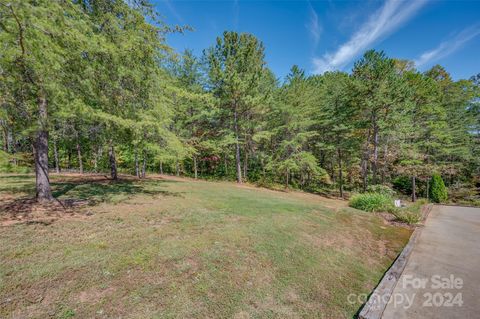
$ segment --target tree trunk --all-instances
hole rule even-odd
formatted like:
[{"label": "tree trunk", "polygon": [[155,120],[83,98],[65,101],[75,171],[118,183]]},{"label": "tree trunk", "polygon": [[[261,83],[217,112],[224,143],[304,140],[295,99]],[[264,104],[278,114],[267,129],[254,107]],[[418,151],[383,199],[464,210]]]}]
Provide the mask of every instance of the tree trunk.
[{"label": "tree trunk", "polygon": [[163,164],[161,160],[159,165],[160,173],[162,176],[163,174]]},{"label": "tree trunk", "polygon": [[371,135],[370,133],[370,129],[369,129],[367,134],[367,138],[365,146],[363,153],[363,156],[361,166],[362,175],[363,191],[365,192],[367,188],[368,180],[368,165],[370,154],[370,147],[369,149]]},{"label": "tree trunk", "polygon": [[14,154],[12,161],[14,166],[17,166],[17,156],[14,155],[17,153],[17,143],[15,138],[15,134],[12,128],[11,135],[11,152],[13,156]]},{"label": "tree trunk", "polygon": [[138,161],[138,155],[136,146],[135,145],[134,154],[134,160],[135,164],[134,162],[135,168],[135,174],[137,178],[140,178],[139,164]]},{"label": "tree trunk", "polygon": [[229,175],[228,174],[228,167],[227,160],[227,156],[225,153],[224,158],[224,162],[225,176]]},{"label": "tree trunk", "polygon": [[415,202],[416,200],[416,180],[415,176],[412,176],[412,202]]},{"label": "tree trunk", "polygon": [[117,167],[116,163],[115,152],[114,148],[113,141],[110,141],[110,146],[109,157],[111,172],[111,177],[113,180],[117,180],[118,178]]},{"label": "tree trunk", "polygon": [[378,126],[375,122],[374,125],[374,130],[373,135],[374,133],[373,140],[373,156],[372,175],[372,181],[374,185],[377,184],[377,180],[378,162],[378,145],[379,137]]},{"label": "tree trunk", "polygon": [[80,143],[77,142],[76,146],[77,150],[79,165],[79,170],[82,175],[83,173],[83,167],[82,156]]},{"label": "tree trunk", "polygon": [[194,176],[196,180],[198,177],[198,173],[197,160],[196,156],[193,156],[194,170]]},{"label": "tree trunk", "polygon": [[243,171],[243,176],[245,180],[247,180],[248,164],[248,154],[246,145],[245,144],[244,150],[244,154]]},{"label": "tree trunk", "polygon": [[57,142],[56,138],[53,139],[54,152],[54,156],[55,172],[58,174],[60,172],[59,163],[58,153]]},{"label": "tree trunk", "polygon": [[426,193],[426,197],[428,201],[429,199],[429,178],[427,178]]},{"label": "tree trunk", "polygon": [[3,150],[6,152],[8,152],[8,131],[7,127],[6,120],[1,120],[0,118],[0,126],[2,126],[3,138]]},{"label": "tree trunk", "polygon": [[389,141],[388,136],[385,142],[384,153],[384,160],[381,177],[381,184],[384,184],[386,176],[388,164],[388,145]]},{"label": "tree trunk", "polygon": [[236,142],[235,145],[236,164],[237,178],[237,183],[242,183],[241,161],[240,156],[240,150],[239,139],[238,126],[237,109],[236,104],[235,102],[234,109],[234,130]]},{"label": "tree trunk", "polygon": [[178,157],[176,160],[176,176],[179,176],[180,175],[180,171]]},{"label": "tree trunk", "polygon": [[286,175],[286,179],[285,186],[287,190],[289,186],[289,176],[290,174],[288,170],[287,169]]},{"label": "tree trunk", "polygon": [[339,187],[340,197],[342,198],[344,197],[343,190],[343,179],[342,162],[342,154],[340,149],[337,149],[338,155],[338,162],[339,168],[338,172],[339,176]]},{"label": "tree trunk", "polygon": [[335,172],[334,163],[333,161],[329,161],[329,170],[331,178],[332,178],[332,181],[335,185],[336,181],[336,177]]},{"label": "tree trunk", "polygon": [[94,173],[97,173],[98,167],[98,151],[95,151],[93,154],[93,161],[94,169]]},{"label": "tree trunk", "polygon": [[263,179],[265,179],[266,175],[266,170],[263,156],[261,159],[261,164]]},{"label": "tree trunk", "polygon": [[68,147],[67,162],[67,169],[69,169],[70,171],[71,167],[71,163],[72,151],[70,147]]},{"label": "tree trunk", "polygon": [[142,178],[145,178],[146,176],[146,169],[147,155],[145,151],[143,152],[143,156],[142,173]]},{"label": "tree trunk", "polygon": [[53,200],[49,179],[48,164],[48,136],[47,121],[48,117],[47,110],[47,102],[45,97],[41,95],[38,100],[39,123],[39,127],[36,134],[36,139],[34,144],[36,180],[36,197],[37,201],[42,202]]}]

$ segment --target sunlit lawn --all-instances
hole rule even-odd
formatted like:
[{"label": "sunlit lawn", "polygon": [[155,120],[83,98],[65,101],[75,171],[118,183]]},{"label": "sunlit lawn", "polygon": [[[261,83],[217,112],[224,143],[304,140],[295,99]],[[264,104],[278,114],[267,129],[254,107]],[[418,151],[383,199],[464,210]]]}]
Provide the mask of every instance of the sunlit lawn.
[{"label": "sunlit lawn", "polygon": [[[79,215],[62,218],[48,224],[24,223],[0,227],[0,317],[37,318],[55,317],[60,318],[216,318],[352,318],[362,304],[349,304],[346,297],[351,293],[369,293],[407,241],[410,230],[386,225],[380,217],[344,207],[345,203],[308,194],[278,192],[224,182],[220,183],[155,177],[141,182],[132,178],[115,183],[93,179],[89,176],[83,178],[76,176],[56,176],[52,178],[55,195],[61,199],[89,199],[90,205],[82,207]],[[0,197],[4,202],[33,194],[33,177],[26,175],[0,175]],[[0,216],[10,213],[4,210]]]}]

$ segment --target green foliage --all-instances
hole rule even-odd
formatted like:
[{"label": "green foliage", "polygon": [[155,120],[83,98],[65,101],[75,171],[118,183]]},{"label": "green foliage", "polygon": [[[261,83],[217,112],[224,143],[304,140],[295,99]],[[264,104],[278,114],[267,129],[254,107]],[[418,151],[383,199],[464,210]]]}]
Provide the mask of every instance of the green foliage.
[{"label": "green foliage", "polygon": [[[123,172],[134,173],[149,171],[179,174],[204,178],[237,179],[316,191],[320,189],[343,196],[344,189],[354,189],[392,195],[390,191],[375,184],[393,184],[395,189],[410,195],[415,178],[417,194],[426,194],[426,180],[436,171],[447,177],[449,186],[460,181],[470,183],[480,174],[479,111],[480,84],[478,79],[454,81],[443,67],[436,66],[424,73],[418,71],[411,62],[390,58],[380,51],[368,50],[354,65],[352,72],[327,72],[321,75],[309,75],[295,64],[285,79],[278,79],[267,67],[263,42],[251,34],[225,31],[198,57],[188,50],[178,55],[166,44],[166,33],[188,29],[166,27],[149,1],[24,1],[16,0],[0,6],[2,53],[0,57],[0,123],[1,147],[9,154],[29,154],[31,160],[19,166],[33,166],[32,143],[38,130],[49,131],[49,167],[105,172],[114,167]],[[40,122],[38,100],[47,100],[47,112]],[[19,168],[10,161],[0,168],[3,172]]]},{"label": "green foliage", "polygon": [[23,174],[31,172],[30,167],[25,165],[25,159],[21,155],[17,154],[13,155],[6,152],[0,150],[0,173],[18,173]]},{"label": "green foliage", "polygon": [[399,209],[391,211],[393,214],[398,221],[409,224],[416,224],[421,221],[422,216],[419,212],[415,212],[407,209]]},{"label": "green foliage", "polygon": [[369,193],[376,193],[392,197],[396,194],[394,190],[388,186],[379,184],[375,185],[370,185],[368,186],[366,191]]},{"label": "green foliage", "polygon": [[369,212],[391,212],[395,209],[394,205],[393,200],[390,196],[384,194],[372,193],[366,193],[362,194],[357,194],[351,197],[349,201],[349,206],[358,209]]},{"label": "green foliage", "polygon": [[420,199],[406,207],[398,208],[394,209],[392,212],[398,221],[403,222],[409,224],[415,224],[419,223],[422,219],[422,207],[429,202],[425,199]]},{"label": "green foliage", "polygon": [[439,174],[434,174],[431,179],[430,186],[429,195],[431,200],[436,203],[443,203],[447,201],[448,197],[447,189],[442,178]]},{"label": "green foliage", "polygon": [[392,181],[393,187],[400,192],[406,194],[410,194],[412,191],[412,182],[411,178],[407,176],[402,175],[395,177]]}]

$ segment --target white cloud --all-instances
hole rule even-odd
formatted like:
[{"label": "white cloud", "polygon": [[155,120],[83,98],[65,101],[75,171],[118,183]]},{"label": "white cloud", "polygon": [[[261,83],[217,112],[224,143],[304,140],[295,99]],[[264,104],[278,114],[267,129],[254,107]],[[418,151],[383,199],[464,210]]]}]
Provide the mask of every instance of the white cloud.
[{"label": "white cloud", "polygon": [[332,53],[325,53],[322,57],[313,59],[313,63],[315,68],[314,72],[319,73],[342,68],[347,64],[377,41],[383,38],[394,31],[413,16],[426,4],[426,0],[403,1],[399,0],[387,0],[380,9],[373,13],[363,25],[352,36],[349,40],[338,48],[336,52]]},{"label": "white cloud", "polygon": [[452,38],[441,43],[434,49],[427,51],[420,55],[420,57],[414,61],[416,66],[419,67],[428,63],[430,63],[445,57],[453,53],[459,49],[465,44],[469,41],[480,35],[480,25],[476,25],[465,29]]},{"label": "white cloud", "polygon": [[313,41],[314,45],[316,48],[319,42],[322,30],[321,25],[320,27],[318,16],[316,12],[311,5],[309,6],[310,10],[310,19],[307,28],[309,31]]}]

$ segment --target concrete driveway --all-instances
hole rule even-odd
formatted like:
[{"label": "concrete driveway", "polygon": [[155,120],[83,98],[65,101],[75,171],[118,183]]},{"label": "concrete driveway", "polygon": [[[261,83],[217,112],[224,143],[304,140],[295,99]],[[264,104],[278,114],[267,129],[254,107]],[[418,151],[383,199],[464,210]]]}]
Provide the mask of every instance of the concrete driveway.
[{"label": "concrete driveway", "polygon": [[448,206],[435,206],[432,210],[420,235],[415,245],[405,268],[395,288],[382,317],[386,319],[417,318],[480,318],[480,208],[472,208]]}]

